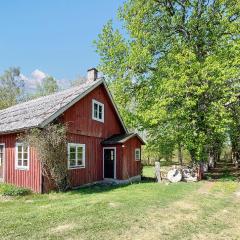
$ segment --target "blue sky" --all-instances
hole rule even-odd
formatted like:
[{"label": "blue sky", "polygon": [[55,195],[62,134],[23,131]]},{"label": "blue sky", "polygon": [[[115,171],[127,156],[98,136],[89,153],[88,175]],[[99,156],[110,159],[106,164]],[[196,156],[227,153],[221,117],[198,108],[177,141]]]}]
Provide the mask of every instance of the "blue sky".
[{"label": "blue sky", "polygon": [[37,69],[58,79],[73,79],[80,75],[84,76],[88,68],[98,64],[98,58],[93,45],[93,40],[97,38],[98,33],[100,33],[103,26],[109,19],[113,19],[118,26],[116,15],[118,7],[123,3],[123,0],[41,0],[37,1],[27,0],[9,0],[7,1],[0,1],[0,75],[6,69],[11,66],[17,66],[21,68],[22,73],[26,76],[30,76],[32,72]]}]

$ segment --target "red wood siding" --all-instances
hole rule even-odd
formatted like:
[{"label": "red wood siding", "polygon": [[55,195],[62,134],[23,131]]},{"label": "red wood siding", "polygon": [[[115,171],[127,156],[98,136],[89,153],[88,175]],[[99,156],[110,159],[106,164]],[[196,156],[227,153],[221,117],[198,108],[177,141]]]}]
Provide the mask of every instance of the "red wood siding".
[{"label": "red wood siding", "polygon": [[[120,122],[113,106],[110,100],[104,87],[101,85],[94,90],[70,108],[64,113],[61,120],[66,123],[68,123],[69,130],[68,132],[69,138],[69,142],[85,144],[86,146],[86,158],[85,162],[86,164],[85,168],[77,169],[73,169],[69,170],[71,185],[74,187],[84,184],[102,180],[103,178],[103,148],[101,143],[104,139],[113,135],[114,134],[124,133],[125,132]],[[92,119],[92,100],[94,99],[104,104],[104,123],[96,121]],[[119,165],[120,158],[117,152],[117,165]],[[121,174],[117,172],[117,177]]]},{"label": "red wood siding", "polygon": [[135,158],[135,150],[136,148],[140,148],[141,150],[141,143],[137,137],[133,137],[135,138],[132,138],[125,143],[124,142],[123,149],[122,164],[121,166],[122,170],[122,174],[121,179],[127,179],[130,177],[136,176],[141,174],[141,161],[136,161]]},{"label": "red wood siding", "polygon": [[[124,131],[119,120],[112,104],[103,85],[102,84],[70,108],[63,114],[62,121],[69,124],[69,132],[73,133],[87,136],[91,136],[101,138],[105,138],[109,137],[114,134],[124,133]],[[94,99],[104,104],[104,123],[97,121],[92,119],[92,100]]]},{"label": "red wood siding", "polygon": [[30,158],[29,166],[29,170],[16,170],[15,167],[15,147],[17,140],[17,135],[15,134],[11,134],[7,135],[0,135],[0,143],[5,143],[5,163],[4,161],[5,167],[4,165],[5,171],[5,182],[8,183],[16,185],[22,187],[29,188],[35,192],[41,192],[41,180],[40,161],[37,160],[37,157],[35,152],[33,148],[30,148],[30,153],[29,160]]},{"label": "red wood siding", "polygon": [[73,169],[69,170],[70,180],[72,187],[76,187],[80,185],[89,183],[99,181],[103,179],[103,152],[101,144],[102,138],[92,137],[83,136],[75,134],[70,134],[69,138],[69,142],[85,144],[85,168],[75,169]]}]

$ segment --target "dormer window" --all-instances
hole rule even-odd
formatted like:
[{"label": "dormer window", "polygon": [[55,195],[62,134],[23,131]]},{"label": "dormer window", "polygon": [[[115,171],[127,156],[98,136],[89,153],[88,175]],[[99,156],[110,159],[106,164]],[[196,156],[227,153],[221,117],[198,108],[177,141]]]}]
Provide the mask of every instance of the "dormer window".
[{"label": "dormer window", "polygon": [[104,122],[104,104],[101,103],[93,99],[92,102],[92,119],[97,121]]}]

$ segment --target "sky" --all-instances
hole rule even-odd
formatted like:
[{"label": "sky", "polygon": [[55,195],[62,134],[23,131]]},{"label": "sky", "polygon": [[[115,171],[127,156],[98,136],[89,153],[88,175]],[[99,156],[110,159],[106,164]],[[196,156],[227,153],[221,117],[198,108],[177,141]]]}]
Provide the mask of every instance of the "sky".
[{"label": "sky", "polygon": [[38,1],[26,0],[9,0],[7,1],[0,1],[0,76],[8,67],[20,67],[22,73],[26,81],[29,85],[35,81],[39,81],[47,75],[51,75],[63,83],[75,79],[79,76],[85,76],[87,69],[98,65],[99,59],[92,41],[97,39],[97,35],[100,33],[103,26],[109,19],[113,19],[116,26],[121,26],[116,17],[117,10],[125,0],[42,0]]}]

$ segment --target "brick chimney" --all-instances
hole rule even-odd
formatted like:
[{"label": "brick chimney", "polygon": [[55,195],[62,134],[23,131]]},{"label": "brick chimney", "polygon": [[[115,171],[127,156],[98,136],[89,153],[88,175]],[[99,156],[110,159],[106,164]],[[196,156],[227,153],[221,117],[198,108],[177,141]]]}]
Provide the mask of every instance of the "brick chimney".
[{"label": "brick chimney", "polygon": [[88,84],[90,82],[96,81],[96,80],[98,77],[98,70],[95,68],[91,68],[87,70],[87,80]]}]

